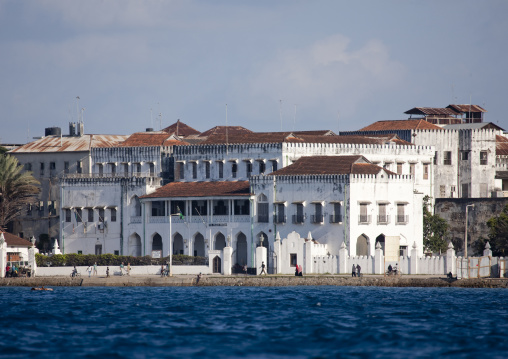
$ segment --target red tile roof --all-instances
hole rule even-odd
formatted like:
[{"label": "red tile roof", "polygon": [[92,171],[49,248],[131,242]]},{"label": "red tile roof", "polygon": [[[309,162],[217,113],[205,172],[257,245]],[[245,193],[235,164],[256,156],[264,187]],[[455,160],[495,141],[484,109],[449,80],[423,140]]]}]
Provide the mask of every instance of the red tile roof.
[{"label": "red tile roof", "polygon": [[232,135],[241,134],[248,134],[253,133],[252,131],[243,127],[239,126],[216,126],[200,134],[201,137],[207,137],[213,135],[219,134],[223,134],[226,135],[226,128],[228,136]]},{"label": "red tile roof", "polygon": [[460,113],[453,110],[455,109],[449,108],[443,108],[423,107],[416,107],[412,109],[405,112],[405,114],[426,115],[431,115],[452,116],[456,116]]},{"label": "red tile roof", "polygon": [[174,134],[181,137],[185,137],[191,135],[196,135],[200,133],[200,132],[191,127],[184,123],[179,120],[178,119],[175,123],[163,129],[162,131],[169,133]]},{"label": "red tile roof", "polygon": [[496,155],[501,156],[508,156],[508,138],[504,137],[505,136],[496,135]]},{"label": "red tile roof", "polygon": [[407,120],[379,121],[372,124],[359,130],[360,131],[381,131],[404,130],[415,130],[419,129],[430,130],[442,130],[442,128],[438,126],[428,122],[422,119],[409,119]]},{"label": "red tile roof", "polygon": [[179,140],[172,137],[174,135],[161,131],[156,132],[141,132],[132,134],[132,135],[119,145],[119,147],[130,147],[153,146],[163,146],[178,145],[182,145],[189,144],[184,141]]},{"label": "red tile roof", "polygon": [[31,242],[27,240],[14,235],[10,233],[6,232],[1,229],[0,228],[0,233],[3,233],[6,242],[8,246],[21,247],[31,247],[32,243]]},{"label": "red tile roof", "polygon": [[139,198],[160,198],[183,197],[218,197],[241,196],[250,196],[250,186],[249,181],[220,181],[216,182],[173,182],[161,187],[152,193]]},{"label": "red tile roof", "polygon": [[488,112],[480,106],[476,105],[472,105],[466,104],[458,105],[450,104],[450,105],[446,107],[449,108],[457,112],[465,113],[474,112]]},{"label": "red tile roof", "polygon": [[360,155],[355,155],[353,156],[320,156],[302,157],[290,165],[272,173],[270,175],[278,176],[293,175],[311,175],[320,174],[324,175],[341,174],[377,174],[381,171],[384,171],[389,174],[396,174],[376,165],[372,164],[364,157]]}]

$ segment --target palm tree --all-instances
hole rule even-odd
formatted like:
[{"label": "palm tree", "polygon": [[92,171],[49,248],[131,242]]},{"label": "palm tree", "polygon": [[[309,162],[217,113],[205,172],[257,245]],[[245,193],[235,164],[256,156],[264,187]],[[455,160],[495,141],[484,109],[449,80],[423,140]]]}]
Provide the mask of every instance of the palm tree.
[{"label": "palm tree", "polygon": [[5,228],[6,225],[20,215],[26,210],[27,204],[32,204],[36,202],[38,193],[40,192],[39,183],[33,176],[31,172],[23,172],[23,166],[21,166],[16,158],[9,155],[4,156],[0,155],[0,227]]}]

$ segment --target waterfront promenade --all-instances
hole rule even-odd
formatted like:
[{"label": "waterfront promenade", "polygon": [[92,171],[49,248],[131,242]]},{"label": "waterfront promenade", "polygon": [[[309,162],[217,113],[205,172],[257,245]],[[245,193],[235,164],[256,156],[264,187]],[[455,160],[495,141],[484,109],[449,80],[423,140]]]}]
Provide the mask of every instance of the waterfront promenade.
[{"label": "waterfront promenade", "polygon": [[[302,277],[279,275],[258,276],[246,275],[234,275],[230,276],[216,275],[203,275],[198,285],[203,286],[255,286],[260,287],[281,286],[317,286],[321,285],[340,286],[369,286],[392,287],[453,287],[476,288],[508,288],[508,279],[492,278],[466,279],[457,280],[453,279],[448,279],[444,276],[428,276],[406,275],[399,277],[385,277],[381,275],[368,275],[357,278],[346,275],[310,275]],[[162,277],[155,275],[130,275],[106,277],[102,276],[85,276],[74,278],[67,276],[24,278],[0,278],[0,286],[52,287],[63,286],[108,286],[123,287],[146,286],[196,286],[196,276],[190,275],[179,275],[171,277]]]}]

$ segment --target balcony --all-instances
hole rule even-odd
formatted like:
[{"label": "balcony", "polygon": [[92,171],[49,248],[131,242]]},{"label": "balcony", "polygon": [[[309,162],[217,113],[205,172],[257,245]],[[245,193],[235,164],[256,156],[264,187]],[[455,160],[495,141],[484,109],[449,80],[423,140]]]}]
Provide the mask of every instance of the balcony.
[{"label": "balcony", "polygon": [[311,215],[311,223],[319,224],[323,223],[324,220],[324,216],[322,215]]},{"label": "balcony", "polygon": [[342,221],[342,215],[338,214],[333,214],[335,215],[330,215],[329,222],[332,223],[342,223],[343,219]]},{"label": "balcony", "polygon": [[292,218],[292,223],[295,224],[303,224],[304,222],[304,215],[293,215]]},{"label": "balcony", "polygon": [[273,222],[277,224],[286,223],[286,216],[284,215],[277,215],[277,214],[273,216]]},{"label": "balcony", "polygon": [[370,224],[371,222],[371,215],[359,215],[359,224]]},{"label": "balcony", "polygon": [[380,224],[389,224],[390,220],[389,222],[389,216],[385,215],[378,215],[377,218],[377,223]]},{"label": "balcony", "polygon": [[407,215],[397,215],[396,218],[396,224],[407,224],[409,221],[409,216]]}]

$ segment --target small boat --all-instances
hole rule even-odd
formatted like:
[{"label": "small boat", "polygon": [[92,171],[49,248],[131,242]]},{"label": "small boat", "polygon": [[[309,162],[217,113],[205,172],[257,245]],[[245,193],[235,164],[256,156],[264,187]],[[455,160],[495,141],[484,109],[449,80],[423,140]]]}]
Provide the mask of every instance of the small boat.
[{"label": "small boat", "polygon": [[53,291],[53,289],[51,288],[46,288],[43,286],[41,287],[34,287],[30,290],[35,291]]}]

